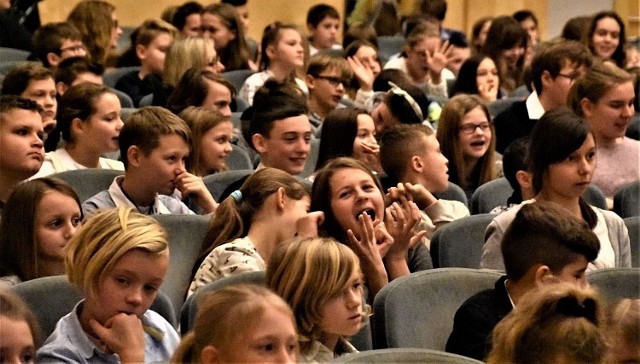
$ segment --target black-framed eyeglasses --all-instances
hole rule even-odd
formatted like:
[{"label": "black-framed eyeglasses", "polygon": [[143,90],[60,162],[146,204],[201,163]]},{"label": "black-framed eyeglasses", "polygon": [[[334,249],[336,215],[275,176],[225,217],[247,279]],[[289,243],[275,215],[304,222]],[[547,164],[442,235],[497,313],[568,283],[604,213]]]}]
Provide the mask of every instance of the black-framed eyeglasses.
[{"label": "black-framed eyeglasses", "polygon": [[582,76],[583,75],[579,72],[575,72],[570,74],[564,74],[560,73],[556,76],[559,76],[564,77],[568,79],[572,82],[576,81],[576,80]]},{"label": "black-framed eyeglasses", "polygon": [[329,82],[332,86],[337,86],[340,84],[346,85],[349,81],[342,78],[333,76],[326,76],[318,75],[316,76],[312,76],[315,78],[325,80]]},{"label": "black-framed eyeglasses", "polygon": [[472,123],[463,125],[458,129],[461,131],[465,134],[473,134],[479,127],[483,132],[487,132],[491,127],[492,123],[490,122],[483,122],[481,123]]}]

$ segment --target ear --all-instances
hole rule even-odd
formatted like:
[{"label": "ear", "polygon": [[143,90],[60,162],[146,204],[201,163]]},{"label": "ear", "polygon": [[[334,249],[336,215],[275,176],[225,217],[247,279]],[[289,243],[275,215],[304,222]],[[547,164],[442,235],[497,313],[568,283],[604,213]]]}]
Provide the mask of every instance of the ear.
[{"label": "ear", "polygon": [[59,96],[62,96],[68,89],[69,88],[65,83],[61,82],[57,82],[56,85],[56,91]]},{"label": "ear", "polygon": [[285,187],[279,187],[275,194],[276,196],[276,205],[279,211],[284,211],[286,204],[286,194],[284,188]]},{"label": "ear", "polygon": [[254,134],[252,137],[252,142],[255,150],[260,154],[264,154],[267,150],[266,142],[264,137],[260,134]]},{"label": "ear", "polygon": [[595,105],[587,98],[582,98],[580,101],[581,108],[583,112],[585,117],[590,117],[593,113],[594,107]]},{"label": "ear", "polygon": [[143,154],[139,147],[134,145],[128,148],[127,153],[127,157],[128,165],[136,167],[140,166]]},{"label": "ear", "polygon": [[135,46],[135,52],[137,57],[142,60],[146,58],[146,54],[147,48],[144,46],[140,44],[139,44]]},{"label": "ear", "polygon": [[314,89],[315,87],[315,78],[312,76],[308,74],[305,77],[305,81],[309,89]]},{"label": "ear", "polygon": [[72,136],[74,134],[79,135],[83,133],[85,124],[80,118],[74,118],[71,122],[71,126],[70,128]]},{"label": "ear", "polygon": [[306,26],[307,28],[307,32],[311,37],[315,33],[315,29],[317,29],[311,24],[309,22]]},{"label": "ear", "polygon": [[520,170],[516,172],[516,179],[520,185],[521,189],[531,189],[532,187],[532,180],[531,175],[528,171]]},{"label": "ear", "polygon": [[275,57],[276,55],[276,46],[274,45],[268,45],[266,48],[266,54],[269,59],[271,59]]},{"label": "ear", "polygon": [[534,277],[535,285],[539,286],[545,283],[550,277],[550,276],[553,277],[552,273],[549,267],[545,265],[540,265],[535,269],[534,273]]},{"label": "ear", "polygon": [[208,345],[204,348],[203,348],[200,354],[200,360],[203,364],[216,363],[220,361],[220,355],[219,351],[212,345]]},{"label": "ear", "polygon": [[46,54],[47,62],[52,66],[57,67],[60,63],[62,61],[62,57],[52,52],[50,52]]},{"label": "ear", "polygon": [[541,78],[541,82],[543,86],[543,89],[548,87],[554,80],[549,71],[546,70],[542,72]]},{"label": "ear", "polygon": [[424,167],[424,164],[422,160],[419,156],[412,156],[410,161],[409,166],[413,172],[417,173],[421,173]]}]

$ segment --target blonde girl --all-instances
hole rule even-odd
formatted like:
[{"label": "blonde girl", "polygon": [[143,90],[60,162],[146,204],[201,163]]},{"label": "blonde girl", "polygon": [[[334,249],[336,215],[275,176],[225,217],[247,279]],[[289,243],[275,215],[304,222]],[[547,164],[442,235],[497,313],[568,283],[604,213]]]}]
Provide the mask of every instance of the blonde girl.
[{"label": "blonde girl", "polygon": [[232,150],[231,141],[233,129],[233,125],[229,116],[225,116],[216,111],[201,107],[197,107],[189,106],[178,115],[187,123],[191,131],[192,137],[191,150],[186,165],[188,171],[196,176],[203,177],[210,174],[227,170],[226,159]]},{"label": "blonde girl", "polygon": [[260,362],[294,363],[298,361],[298,344],[295,319],[291,308],[282,299],[267,288],[253,285],[234,285],[204,296],[198,302],[198,312],[195,318],[193,329],[184,337],[171,360],[172,363],[205,363]]},{"label": "blonde girl", "polygon": [[0,288],[0,362],[5,363],[35,363],[35,355],[40,333],[36,318],[23,301],[15,294],[9,290]]},{"label": "blonde girl", "polygon": [[239,189],[233,192],[219,205],[203,244],[200,256],[193,268],[193,279],[188,292],[189,296],[205,284],[224,277],[250,271],[264,271],[276,246],[283,241],[296,235],[311,236],[317,234],[317,224],[321,217],[318,213],[308,213],[310,201],[307,190],[296,178],[281,170],[273,168],[264,168],[249,176]]},{"label": "blonde girl", "polygon": [[272,256],[266,275],[267,286],[283,298],[292,308],[295,313],[298,326],[301,356],[304,362],[327,362],[343,354],[357,351],[346,339],[356,334],[363,326],[362,320],[369,312],[363,309],[363,279],[359,259],[351,249],[331,238],[296,238],[283,243],[277,247]]},{"label": "blonde girl", "polygon": [[256,92],[268,79],[273,78],[281,82],[285,81],[294,83],[306,94],[308,94],[308,89],[304,81],[296,77],[296,72],[305,67],[305,50],[301,34],[295,25],[276,22],[267,26],[263,33],[261,44],[261,54],[259,62],[259,72],[252,75],[246,80],[239,92],[239,97],[251,105]]},{"label": "blonde girl", "polygon": [[70,242],[66,252],[65,269],[70,282],[83,293],[85,299],[78,303],[69,314],[60,319],[54,331],[37,354],[37,361],[74,362],[148,362],[169,360],[179,341],[178,336],[171,324],[158,314],[149,310],[164,280],[169,264],[169,255],[167,233],[155,219],[136,212],[130,208],[115,208],[98,212],[87,221]]}]

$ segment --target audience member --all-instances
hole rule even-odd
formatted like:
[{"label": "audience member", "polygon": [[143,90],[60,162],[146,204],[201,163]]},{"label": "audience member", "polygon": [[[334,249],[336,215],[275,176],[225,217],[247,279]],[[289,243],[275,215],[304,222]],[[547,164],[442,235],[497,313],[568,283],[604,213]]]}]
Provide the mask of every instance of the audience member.
[{"label": "audience member", "polygon": [[443,107],[438,125],[437,136],[443,154],[449,161],[449,180],[458,185],[465,191],[469,200],[474,191],[481,185],[494,179],[502,173],[502,164],[495,152],[495,133],[489,111],[479,96],[462,94],[451,98]]},{"label": "audience member", "polygon": [[230,116],[232,112],[231,108],[235,94],[235,90],[232,85],[222,76],[208,70],[201,70],[196,68],[192,68],[186,71],[167,100],[166,108],[177,114],[181,113],[185,109],[190,106],[200,106],[208,109],[217,111],[226,116]]},{"label": "audience member", "polygon": [[525,100],[516,102],[495,117],[496,143],[496,150],[502,154],[505,149],[513,140],[530,134],[534,126],[545,112],[567,104],[567,99],[570,87],[577,80],[585,74],[592,64],[591,56],[585,46],[575,41],[561,41],[543,48],[534,58],[531,65],[533,82],[535,91]]},{"label": "audience member", "polygon": [[15,187],[21,182],[36,174],[43,163],[44,157],[43,139],[44,133],[41,113],[42,109],[36,102],[13,95],[0,95],[0,206],[0,213],[4,208],[4,206]]},{"label": "audience member", "polygon": [[355,41],[361,41],[371,43],[377,50],[378,46],[377,34],[374,27],[367,23],[356,23],[349,26],[344,32],[342,45],[345,50]]},{"label": "audience member", "polygon": [[607,359],[612,363],[627,363],[640,362],[640,299],[632,299],[626,298],[608,307],[605,313],[604,328],[605,337],[609,346]]},{"label": "audience member", "polygon": [[198,303],[198,311],[194,320],[193,329],[183,337],[171,360],[174,364],[191,363],[262,362],[285,363],[297,363],[299,352],[295,317],[291,309],[285,301],[267,288],[254,285],[231,285],[203,297]]},{"label": "audience member", "polygon": [[17,295],[9,290],[4,289],[0,289],[0,349],[3,361],[10,363],[34,363],[36,351],[40,342],[40,331],[38,323],[35,316],[30,310],[24,301]]},{"label": "audience member", "polygon": [[527,9],[523,9],[515,12],[512,16],[520,25],[527,33],[528,37],[528,41],[526,51],[525,61],[525,65],[529,65],[534,57],[536,48],[540,41],[538,31],[538,20],[536,16],[532,11]]},{"label": "audience member", "polygon": [[547,201],[560,205],[565,209],[565,213],[581,220],[598,236],[600,243],[600,251],[597,257],[589,266],[588,270],[617,267],[629,267],[631,263],[629,235],[623,220],[615,213],[588,205],[581,196],[585,192],[591,181],[596,162],[596,146],[593,134],[584,120],[565,107],[546,112],[536,124],[532,132],[527,165],[531,171],[534,192],[536,196],[534,200],[524,202],[496,216],[487,228],[481,261],[482,268],[504,270],[504,264],[499,247],[506,229],[522,206],[539,201]]},{"label": "audience member", "polygon": [[446,69],[450,70],[454,75],[457,79],[461,66],[471,55],[471,50],[464,34],[459,32],[455,32],[448,40],[451,46],[451,55],[446,65]]},{"label": "audience member", "polygon": [[333,6],[325,4],[317,4],[309,9],[307,13],[306,24],[309,37],[309,50],[311,57],[319,52],[334,49],[342,49],[338,39],[340,24],[340,16],[338,12]]},{"label": "audience member", "polygon": [[373,96],[373,85],[374,81],[381,71],[381,66],[377,48],[374,44],[364,40],[355,40],[350,45],[345,47],[344,55],[353,72],[354,77],[349,85],[345,85],[347,88],[347,96],[353,100],[354,104],[358,107],[365,107],[367,100]]},{"label": "audience member", "polygon": [[588,27],[591,22],[591,16],[579,16],[568,19],[564,26],[560,37],[566,40],[570,40],[581,41],[584,30],[588,28]]},{"label": "audience member", "polygon": [[88,83],[82,83],[68,89],[61,99],[58,114],[58,124],[57,128],[65,142],[64,146],[46,154],[43,164],[39,171],[33,178],[38,178],[65,171],[90,168],[124,170],[123,164],[118,161],[101,157],[105,153],[118,151],[118,140],[120,132],[124,124],[121,118],[121,107],[117,96],[104,86]]},{"label": "audience member", "polygon": [[389,87],[388,91],[378,94],[368,102],[368,108],[374,121],[377,135],[383,135],[384,131],[393,126],[399,124],[420,124],[424,122],[431,125],[428,119],[429,115],[429,101],[422,91],[415,86],[409,84],[401,85],[397,85],[390,81],[386,87]]},{"label": "audience member", "polygon": [[473,23],[472,28],[471,40],[470,45],[472,49],[472,55],[477,56],[482,53],[482,49],[486,40],[488,32],[492,22],[493,17],[483,17],[477,20]]},{"label": "audience member", "polygon": [[610,62],[621,68],[625,68],[626,48],[627,40],[624,23],[618,14],[613,11],[603,11],[596,14],[591,18],[591,22],[583,33],[582,42],[586,44],[595,57],[603,61]]},{"label": "audience member", "polygon": [[581,221],[567,214],[562,207],[548,201],[525,205],[520,209],[507,229],[501,243],[501,253],[504,259],[506,274],[495,283],[495,288],[482,291],[467,299],[455,313],[453,329],[446,346],[446,351],[481,360],[485,359],[492,347],[491,332],[499,332],[493,328],[511,311],[527,305],[527,301],[523,296],[548,282],[559,281],[567,282],[583,288],[587,286],[585,273],[588,263],[595,259],[600,248],[600,243],[594,233]]},{"label": "audience member", "polygon": [[502,92],[500,88],[500,81],[497,68],[493,60],[488,55],[468,58],[462,65],[448,96],[452,97],[461,94],[478,95],[482,100],[486,104],[493,102],[502,97]]},{"label": "audience member", "polygon": [[613,65],[603,64],[596,64],[586,75],[575,83],[569,92],[569,104],[574,111],[588,122],[595,138],[597,158],[598,162],[593,174],[592,183],[600,188],[608,199],[609,208],[613,207],[613,197],[618,188],[640,179],[640,142],[625,136],[626,131],[634,115],[634,99],[639,96],[634,91],[633,76]]},{"label": "audience member", "polygon": [[119,141],[120,153],[125,170],[125,175],[116,177],[108,190],[100,192],[83,203],[84,214],[90,214],[99,209],[108,209],[116,207],[131,207],[144,214],[150,215],[161,214],[194,214],[175,194],[175,189],[179,191],[181,196],[192,198],[200,209],[207,213],[213,213],[218,205],[200,178],[185,171],[185,161],[188,155],[191,136],[189,129],[185,122],[167,110],[159,107],[145,107],[132,114],[120,132]]},{"label": "audience member", "polygon": [[327,54],[321,53],[311,57],[307,68],[305,81],[309,90],[308,102],[309,110],[309,119],[313,127],[314,134],[320,128],[325,118],[330,112],[338,107],[345,94],[345,88],[349,83],[353,76],[353,72],[348,63],[344,58]]},{"label": "audience member", "polygon": [[81,202],[71,186],[60,180],[45,177],[19,184],[14,190],[7,201],[5,210],[0,223],[0,286],[10,286],[26,281],[42,277],[64,274],[64,249],[80,224],[82,220]]},{"label": "audience member", "polygon": [[183,38],[190,37],[197,37],[202,35],[202,27],[201,14],[203,10],[203,6],[199,3],[195,1],[189,1],[184,3],[176,8],[170,22],[175,28],[177,28]]},{"label": "audience member", "polygon": [[138,213],[130,208],[120,208],[99,212],[85,223],[71,240],[66,251],[65,270],[70,283],[82,292],[84,299],[77,304],[70,313],[60,319],[54,331],[37,353],[37,362],[53,361],[74,362],[148,362],[169,360],[179,342],[179,338],[172,325],[157,313],[149,309],[159,291],[169,267],[169,247],[167,233],[156,220]]},{"label": "audience member", "polygon": [[37,29],[33,36],[33,51],[30,58],[37,59],[46,67],[55,71],[60,63],[65,59],[72,57],[83,57],[87,55],[87,51],[82,41],[82,36],[78,30],[67,22],[59,22],[46,24]]},{"label": "audience member", "polygon": [[217,211],[202,245],[201,254],[192,268],[193,278],[187,294],[192,295],[196,290],[210,282],[225,277],[251,271],[264,271],[269,263],[273,250],[282,242],[297,235],[308,236],[317,235],[317,225],[323,214],[308,213],[310,202],[308,192],[300,182],[285,172],[271,168],[265,168],[249,176],[242,186],[223,201]]},{"label": "audience member", "polygon": [[433,194],[443,192],[448,188],[447,159],[440,151],[440,147],[433,130],[425,125],[397,125],[386,131],[381,137],[380,157],[381,163],[390,180],[392,187],[387,195],[387,203],[394,201],[401,203],[403,199],[413,201],[420,210],[421,220],[416,229],[426,231],[424,242],[429,248],[431,239],[436,229],[449,222],[469,215],[469,211],[463,202],[437,199]]},{"label": "audience member", "polygon": [[492,58],[498,68],[500,79],[500,83],[506,95],[512,95],[515,89],[524,84],[523,78],[525,61],[525,57],[528,41],[528,34],[520,25],[516,20],[509,16],[500,16],[493,19],[490,27],[487,33],[487,38],[489,41],[484,43],[481,52]]},{"label": "audience member", "polygon": [[503,170],[504,176],[513,190],[513,192],[507,200],[505,205],[500,205],[494,208],[490,213],[497,214],[503,212],[516,205],[520,204],[524,201],[529,200],[535,197],[535,193],[533,192],[532,177],[531,172],[527,164],[527,156],[530,143],[530,138],[528,136],[519,138],[514,141],[507,147],[503,156]]},{"label": "audience member", "polygon": [[104,67],[101,65],[92,61],[88,58],[84,57],[72,57],[66,59],[60,63],[55,75],[56,90],[59,98],[61,98],[70,87],[86,82],[98,85],[103,85],[104,83],[103,77],[104,71]]}]

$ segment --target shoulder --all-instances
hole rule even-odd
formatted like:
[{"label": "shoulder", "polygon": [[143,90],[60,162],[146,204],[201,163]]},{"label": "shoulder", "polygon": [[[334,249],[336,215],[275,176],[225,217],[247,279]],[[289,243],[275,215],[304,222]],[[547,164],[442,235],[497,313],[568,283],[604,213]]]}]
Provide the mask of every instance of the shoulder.
[{"label": "shoulder", "polygon": [[158,195],[158,199],[167,209],[171,214],[187,214],[191,215],[196,214],[191,210],[179,199],[173,196],[162,195]]},{"label": "shoulder", "polygon": [[176,331],[170,323],[166,319],[156,312],[148,309],[143,316],[143,325],[150,327],[155,330],[146,330],[150,339],[160,342],[161,341],[169,353],[172,353],[178,345],[180,340]]},{"label": "shoulder", "polygon": [[86,200],[82,205],[82,209],[85,214],[87,214],[93,211],[98,209],[111,208],[115,208],[116,206],[108,191],[104,190]]},{"label": "shoulder", "polygon": [[113,159],[100,157],[100,167],[103,169],[111,169],[115,170],[124,171],[124,164],[121,162]]},{"label": "shoulder", "polygon": [[601,216],[608,228],[624,229],[625,227],[624,221],[619,215],[612,211],[606,210],[601,209],[593,206],[591,206],[600,220]]},{"label": "shoulder", "polygon": [[528,120],[528,116],[526,107],[526,103],[525,99],[520,101],[516,101],[505,109],[505,110],[500,113],[494,118],[494,123],[498,124],[511,121],[514,117],[523,115],[527,115]]}]

